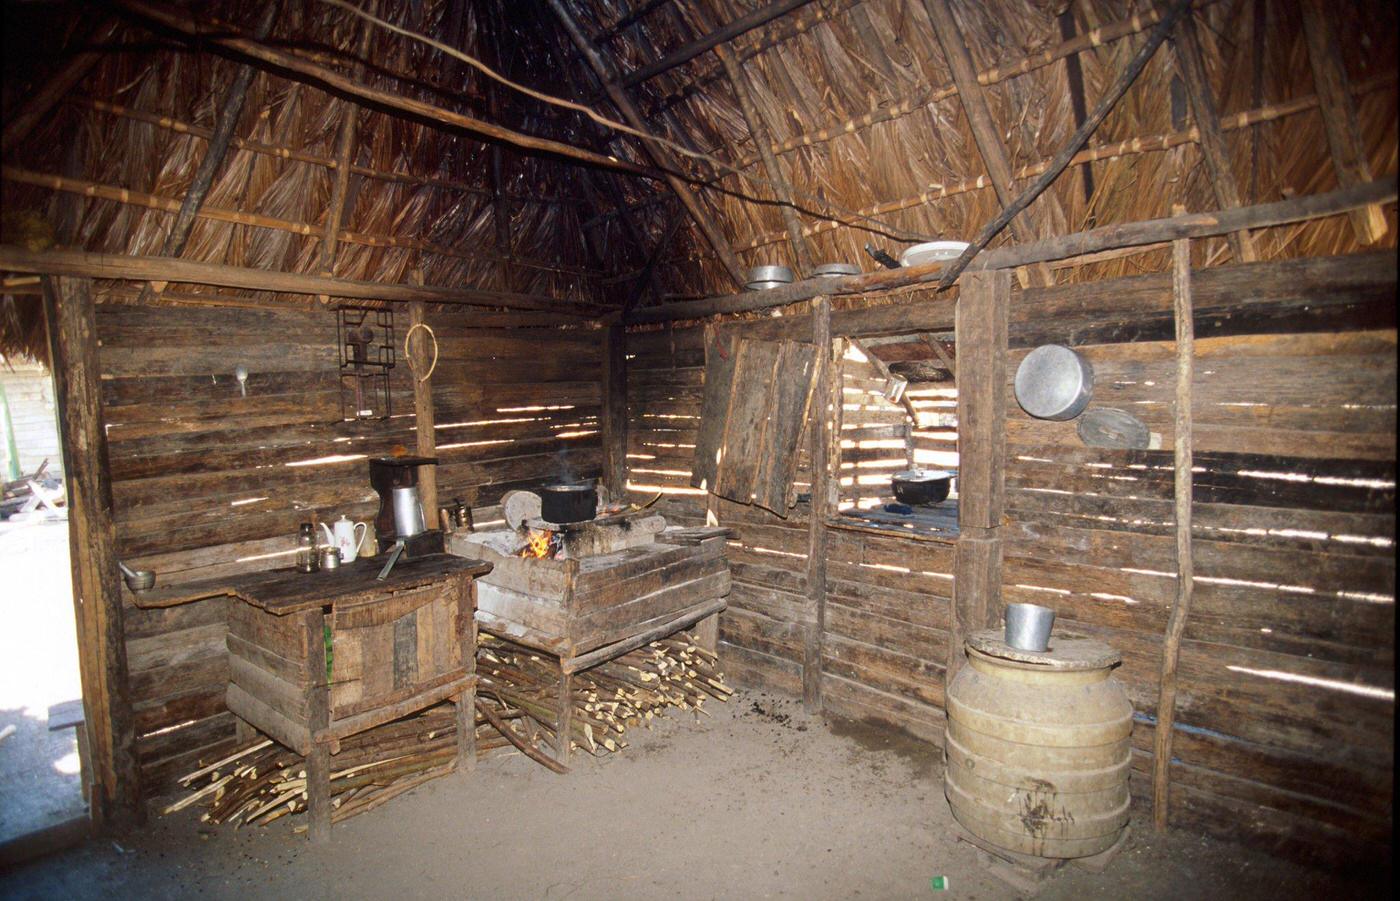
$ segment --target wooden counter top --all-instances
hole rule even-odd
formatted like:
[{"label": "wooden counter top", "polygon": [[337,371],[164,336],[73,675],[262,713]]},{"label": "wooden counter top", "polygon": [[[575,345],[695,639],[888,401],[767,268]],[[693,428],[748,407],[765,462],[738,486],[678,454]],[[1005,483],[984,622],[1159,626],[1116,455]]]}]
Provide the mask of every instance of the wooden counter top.
[{"label": "wooden counter top", "polygon": [[338,601],[371,592],[394,593],[432,583],[449,574],[485,575],[493,569],[490,562],[447,554],[435,554],[411,559],[401,559],[382,583],[375,578],[386,561],[385,557],[365,557],[332,571],[302,573],[292,567],[205,580],[129,594],[136,606],[148,609],[170,607],[218,596],[234,596],[278,616],[313,608],[333,605]]}]

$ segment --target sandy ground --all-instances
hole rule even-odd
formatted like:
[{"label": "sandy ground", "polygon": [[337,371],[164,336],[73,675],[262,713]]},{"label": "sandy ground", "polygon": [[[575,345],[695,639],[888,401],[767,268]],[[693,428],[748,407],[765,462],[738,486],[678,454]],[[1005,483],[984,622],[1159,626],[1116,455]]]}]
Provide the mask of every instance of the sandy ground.
[{"label": "sandy ground", "polygon": [[[797,700],[743,691],[708,720],[675,717],[633,737],[632,747],[604,759],[583,758],[568,776],[556,776],[517,755],[485,760],[474,774],[454,773],[335,828],[332,845],[313,848],[281,822],[257,831],[201,827],[192,811],[155,819],[142,831],[97,841],[0,876],[0,896],[24,898],[476,898],[509,899],[916,898],[928,896],[992,899],[1020,896],[980,868],[972,848],[953,839],[937,750],[886,729],[804,716]],[[1365,897],[1363,885],[1277,861],[1233,845],[1178,833],[1158,839],[1139,821],[1129,846],[1103,875],[1065,867],[1046,883],[1039,897],[1051,899]],[[932,892],[930,879],[940,874],[951,879],[948,892]]]},{"label": "sandy ground", "polygon": [[48,706],[81,697],[70,576],[67,522],[0,523],[0,731],[12,724],[17,731],[0,741],[0,842],[86,813],[80,792],[75,732],[71,729],[58,732],[48,731]]}]

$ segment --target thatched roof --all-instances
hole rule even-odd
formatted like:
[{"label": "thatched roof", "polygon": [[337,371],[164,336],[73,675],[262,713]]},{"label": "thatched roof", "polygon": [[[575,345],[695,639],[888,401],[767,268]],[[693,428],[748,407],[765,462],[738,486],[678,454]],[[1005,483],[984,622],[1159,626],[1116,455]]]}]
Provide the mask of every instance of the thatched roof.
[{"label": "thatched roof", "polygon": [[[694,297],[731,291],[734,284],[710,241],[664,180],[606,170],[349,101],[309,79],[260,65],[229,150],[182,257],[298,273],[317,273],[343,116],[353,108],[359,131],[334,275],[382,282],[479,287],[553,297],[586,311]],[[921,0],[787,0],[785,14],[624,90],[651,131],[745,173],[717,175],[714,162],[671,154],[698,194],[698,211],[743,265],[798,262],[776,195],[789,191],[812,260],[871,263],[861,248],[868,241],[896,253],[914,236],[968,239],[1000,209],[939,37]],[[159,254],[176,204],[191,184],[229,85],[246,58],[153,23],[138,3],[120,4],[109,24],[86,6],[10,3],[5,6],[9,42],[4,83],[7,117],[84,49],[102,48],[93,67],[20,143],[5,148],[5,242],[27,240],[117,253]],[[1012,170],[1024,175],[1053,156],[1145,38],[1157,16],[1151,4],[1098,0],[952,0],[952,13]],[[1279,0],[1197,0],[1192,16],[1241,203],[1258,203],[1337,187],[1299,9]],[[1073,167],[1020,216],[1020,240],[1222,205],[1199,145],[1174,42],[1163,46],[1089,141],[1098,162]],[[366,21],[325,0],[281,4],[264,43],[375,87],[523,132],[606,153],[655,171],[639,140],[503,86],[449,54]],[[465,51],[524,85],[622,119],[560,21],[546,3],[355,1],[395,25]],[[711,31],[769,7],[758,0],[577,0],[561,4],[613,74],[637,73]],[[1393,4],[1357,1],[1328,15],[1354,99],[1362,144],[1375,177],[1397,171],[1396,24]],[[1259,258],[1344,253],[1360,246],[1344,216],[1257,234]],[[256,33],[259,4],[199,1],[186,7],[203,26],[241,35]],[[1062,282],[1165,267],[1165,250],[1084,264],[1056,273]],[[0,310],[0,350],[24,349],[33,338],[21,294]],[[308,299],[172,284],[166,298],[180,303],[213,296],[304,304]],[[1224,238],[1200,242],[1198,264],[1229,262],[1234,254]],[[732,54],[752,101],[748,116],[718,53]],[[771,133],[776,169],[765,165],[753,136],[753,115]],[[660,243],[650,290],[633,290]],[[126,284],[103,300],[132,299]],[[1396,241],[1393,208],[1383,243]]]}]

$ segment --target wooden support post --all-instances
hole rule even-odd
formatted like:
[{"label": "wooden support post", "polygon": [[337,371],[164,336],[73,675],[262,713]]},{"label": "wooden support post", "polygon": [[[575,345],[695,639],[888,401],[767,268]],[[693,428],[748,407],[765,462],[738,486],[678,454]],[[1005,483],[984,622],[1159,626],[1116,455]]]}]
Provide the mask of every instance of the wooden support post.
[{"label": "wooden support post", "polygon": [[815,364],[818,378],[815,393],[818,400],[814,406],[818,417],[815,428],[811,429],[812,484],[809,514],[806,577],[809,596],[814,606],[814,618],[805,631],[803,669],[803,704],[808,714],[822,711],[822,649],[825,624],[827,539],[828,486],[832,478],[829,453],[834,412],[826,407],[832,392],[832,346],[830,330],[831,305],[829,297],[821,296],[812,303],[812,335],[816,350]]},{"label": "wooden support post", "polygon": [[1176,331],[1176,390],[1175,397],[1174,486],[1177,565],[1177,592],[1167,625],[1163,646],[1156,725],[1154,732],[1153,791],[1153,823],[1157,831],[1166,830],[1168,820],[1170,768],[1180,642],[1184,633],[1192,599],[1193,571],[1191,524],[1193,485],[1192,454],[1193,305],[1191,296],[1190,241],[1184,239],[1173,242],[1173,296]]},{"label": "wooden support post", "polygon": [[[329,783],[330,779],[332,743],[328,739],[311,743],[306,761],[306,780],[308,823],[308,838],[314,844],[327,844],[331,839],[332,807]],[[312,736],[325,731],[329,724],[330,688],[326,676],[326,608],[311,610],[305,618],[306,637],[305,646],[308,650],[307,666],[313,676],[309,690],[308,728]]]},{"label": "wooden support post", "polygon": [[699,620],[692,629],[691,633],[699,647],[713,654],[718,654],[719,612]]},{"label": "wooden support post", "polygon": [[[1209,170],[1216,199],[1222,208],[1236,208],[1243,204],[1211,90],[1193,17],[1188,12],[1178,22],[1174,46],[1178,71],[1183,79],[1195,118],[1201,148]],[[1254,262],[1257,258],[1250,234],[1246,229],[1228,234],[1227,239],[1237,262]]]},{"label": "wooden support post", "polygon": [[[666,172],[665,178],[718,257],[737,287],[742,287],[745,280],[737,257],[687,183],[674,173],[682,171],[671,153],[653,141],[643,141],[643,150]],[[549,4],[579,51],[584,56],[590,67],[630,126],[639,131],[649,134],[647,125],[621,87],[614,80],[608,65],[582,31],[573,15],[561,0],[549,0]]]},{"label": "wooden support post", "polygon": [[458,737],[457,769],[464,771],[474,771],[477,762],[475,717],[476,679],[476,657],[478,628],[474,615],[476,607],[476,581],[474,577],[459,576],[459,595],[456,624],[463,667],[470,680],[467,687],[456,698],[456,712]]},{"label": "wooden support post", "polygon": [[[1347,80],[1342,56],[1332,34],[1328,18],[1332,13],[1320,0],[1304,0],[1300,4],[1311,66],[1332,160],[1341,189],[1371,181],[1372,177]],[[1386,234],[1388,227],[1382,208],[1377,203],[1348,213],[1357,239],[1364,244],[1374,244]]]},{"label": "wooden support post", "polygon": [[[426,306],[421,302],[412,302],[410,306],[410,328],[415,330],[409,349],[414,395],[416,449],[419,456],[433,457],[436,453],[435,416],[431,377],[426,378],[432,361],[436,338],[430,338],[427,328],[413,328],[419,325],[426,326]],[[439,522],[436,465],[426,465],[418,468],[420,497],[427,523],[435,525]]]},{"label": "wooden support post", "polygon": [[610,502],[616,503],[626,495],[626,460],[628,440],[626,343],[625,328],[620,324],[612,324],[607,330],[604,346],[602,402],[603,482]]},{"label": "wooden support post", "polygon": [[[925,0],[925,6],[933,24],[936,37],[943,51],[958,90],[958,95],[969,122],[974,138],[995,192],[1003,208],[1008,207],[1014,199],[1012,172],[1007,152],[992,117],[969,51],[958,28],[947,0]],[[1041,286],[1054,285],[1054,280],[1049,265],[1038,263],[1030,267],[1030,283]],[[1011,232],[1018,243],[1027,243],[1036,239],[1031,229],[1024,221],[1012,219],[1010,223]],[[1046,195],[1047,202],[1058,208],[1058,201],[1051,195]],[[1062,210],[1055,219],[1065,219]]]},{"label": "wooden support post", "polygon": [[1005,269],[965,275],[955,317],[958,369],[959,536],[955,552],[952,627],[946,678],[949,684],[965,661],[964,641],[971,632],[992,626],[1001,608],[1002,541],[1001,530],[1004,499],[1005,436],[1010,275]]},{"label": "wooden support post", "polygon": [[561,672],[558,695],[558,718],[554,744],[556,761],[566,767],[570,758],[572,741],[571,736],[574,709],[573,696],[573,673],[565,671],[561,668]]},{"label": "wooden support post", "polygon": [[[714,48],[732,87],[751,136],[757,148],[768,179],[771,183],[791,245],[800,278],[810,274],[815,264],[794,205],[792,188],[785,176],[773,151],[771,129],[753,98],[746,77],[733,52],[728,46],[721,44]],[[714,25],[701,5],[691,6],[691,11],[702,29],[707,32],[714,31]]]},{"label": "wooden support post", "polygon": [[95,824],[142,819],[140,778],[135,755],[135,730],[129,691],[121,589],[118,567],[107,439],[101,406],[101,387],[95,307],[89,279],[45,278],[43,296],[69,515],[69,538],[81,685],[93,773],[84,775],[92,783],[91,814]]}]

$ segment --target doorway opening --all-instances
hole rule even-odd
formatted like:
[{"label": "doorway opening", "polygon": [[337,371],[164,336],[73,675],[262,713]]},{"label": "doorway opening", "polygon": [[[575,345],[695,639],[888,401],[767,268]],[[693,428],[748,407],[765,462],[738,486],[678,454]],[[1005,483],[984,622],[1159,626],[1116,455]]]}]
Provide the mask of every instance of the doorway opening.
[{"label": "doorway opening", "polygon": [[72,832],[87,825],[88,815],[80,740],[85,738],[71,569],[63,465],[52,376],[43,363],[18,354],[0,357],[0,579],[0,737],[0,854],[7,859],[38,836]]}]

